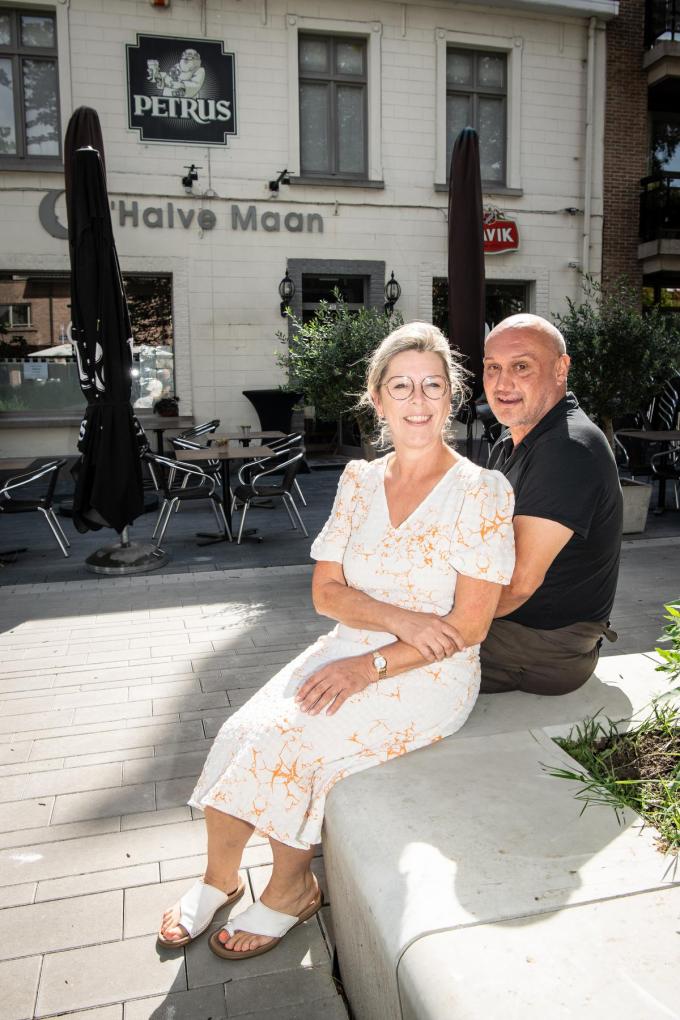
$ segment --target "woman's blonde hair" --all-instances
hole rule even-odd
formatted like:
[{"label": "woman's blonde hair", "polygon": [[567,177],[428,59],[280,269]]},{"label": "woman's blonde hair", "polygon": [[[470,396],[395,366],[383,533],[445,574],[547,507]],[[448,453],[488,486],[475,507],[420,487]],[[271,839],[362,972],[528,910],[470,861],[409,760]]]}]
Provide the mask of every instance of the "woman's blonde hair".
[{"label": "woman's blonde hair", "polygon": [[[357,404],[358,409],[378,417],[372,398],[386,378],[390,363],[395,356],[408,351],[429,352],[437,354],[442,361],[443,373],[449,384],[451,401],[451,410],[444,429],[444,436],[448,438],[452,418],[458,411],[470,393],[464,379],[469,373],[463,367],[458,357],[453,354],[446,338],[436,326],[425,322],[415,321],[404,324],[396,329],[385,338],[373,353],[368,365],[365,390]],[[378,432],[374,442],[380,449],[390,445],[391,439],[388,426],[382,419],[378,419]]]}]

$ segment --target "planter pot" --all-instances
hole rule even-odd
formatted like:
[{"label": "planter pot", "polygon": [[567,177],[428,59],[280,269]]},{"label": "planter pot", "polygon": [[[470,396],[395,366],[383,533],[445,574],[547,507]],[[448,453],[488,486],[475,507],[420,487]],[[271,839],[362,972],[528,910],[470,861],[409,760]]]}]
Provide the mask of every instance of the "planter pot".
[{"label": "planter pot", "polygon": [[640,533],[644,531],[652,492],[652,485],[628,479],[621,479],[623,498],[623,534]]},{"label": "planter pot", "polygon": [[254,406],[259,418],[262,430],[277,430],[289,435],[291,429],[291,422],[294,405],[300,401],[302,394],[276,389],[261,389],[255,390],[242,391]]}]

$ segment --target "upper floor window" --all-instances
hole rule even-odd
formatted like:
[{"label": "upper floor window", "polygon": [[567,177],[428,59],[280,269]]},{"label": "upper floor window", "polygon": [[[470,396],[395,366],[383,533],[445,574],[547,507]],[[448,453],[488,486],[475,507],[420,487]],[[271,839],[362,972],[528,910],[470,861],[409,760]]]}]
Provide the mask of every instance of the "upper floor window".
[{"label": "upper floor window", "polygon": [[58,100],[57,43],[55,14],[27,9],[0,9],[0,158],[9,157],[39,159],[47,157],[53,159],[60,156]]},{"label": "upper floor window", "polygon": [[448,47],[446,55],[446,107],[447,173],[450,166],[452,150],[456,137],[463,128],[472,127],[478,132],[479,140],[481,178],[484,183],[506,184],[507,64],[506,53],[481,51]]},{"label": "upper floor window", "polygon": [[0,335],[4,330],[12,328],[16,329],[23,328],[31,328],[31,308],[30,304],[12,304],[6,305],[0,304]]},{"label": "upper floor window", "polygon": [[367,75],[366,41],[362,38],[300,34],[298,43],[299,65],[300,171],[302,176],[329,176],[365,178],[367,174]]}]

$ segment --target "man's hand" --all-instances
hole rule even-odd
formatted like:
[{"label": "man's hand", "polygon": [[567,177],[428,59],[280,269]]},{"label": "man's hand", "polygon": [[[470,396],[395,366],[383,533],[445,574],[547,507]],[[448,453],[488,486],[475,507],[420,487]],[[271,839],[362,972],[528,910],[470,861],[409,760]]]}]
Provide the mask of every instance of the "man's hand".
[{"label": "man's hand", "polygon": [[318,715],[325,707],[327,716],[334,715],[349,697],[365,689],[375,678],[375,670],[372,663],[372,657],[364,654],[335,661],[324,666],[310,676],[301,686],[295,696],[295,700],[299,705],[302,711],[311,715]]},{"label": "man's hand", "polygon": [[395,621],[396,625],[395,635],[405,643],[417,649],[427,662],[440,661],[464,649],[465,643],[458,630],[443,618],[435,614],[405,611],[400,611]]}]

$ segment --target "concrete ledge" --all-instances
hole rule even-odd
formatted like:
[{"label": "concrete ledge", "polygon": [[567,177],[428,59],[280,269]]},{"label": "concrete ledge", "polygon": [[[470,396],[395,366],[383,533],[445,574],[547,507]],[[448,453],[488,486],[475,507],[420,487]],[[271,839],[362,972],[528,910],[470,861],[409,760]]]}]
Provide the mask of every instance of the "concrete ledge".
[{"label": "concrete ledge", "polygon": [[[615,720],[643,710],[653,690],[665,687],[650,656],[636,655],[608,657],[582,691],[564,698],[540,698],[524,695],[483,696],[463,731],[438,744],[347,779],[333,789],[326,808],[324,854],[343,980],[357,1020],[469,1020],[497,1015],[499,1003],[510,1003],[518,1016],[550,1017],[586,1015],[588,986],[575,979],[567,1001],[572,1012],[556,1012],[553,991],[572,943],[578,943],[578,916],[573,907],[651,892],[650,905],[671,892],[668,863],[654,847],[654,835],[632,814],[622,829],[611,809],[591,808],[582,815],[572,784],[549,777],[543,765],[574,765],[545,732],[556,733],[602,708]],[[590,952],[581,946],[581,956],[605,979],[611,971],[614,950],[658,954],[672,958],[670,919],[668,939],[639,944],[658,908],[648,917],[640,897],[641,924],[617,927],[615,944],[606,943],[610,934],[592,911]],[[538,986],[518,982],[512,963],[535,941],[555,960]],[[638,994],[657,1002],[656,971],[640,968]],[[640,1017],[639,1003],[622,995],[637,1010],[619,1015]],[[488,945],[486,956],[477,956],[477,944]]]}]

